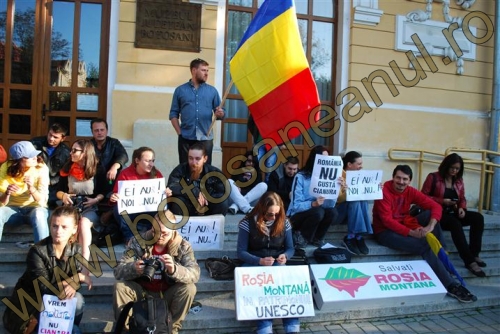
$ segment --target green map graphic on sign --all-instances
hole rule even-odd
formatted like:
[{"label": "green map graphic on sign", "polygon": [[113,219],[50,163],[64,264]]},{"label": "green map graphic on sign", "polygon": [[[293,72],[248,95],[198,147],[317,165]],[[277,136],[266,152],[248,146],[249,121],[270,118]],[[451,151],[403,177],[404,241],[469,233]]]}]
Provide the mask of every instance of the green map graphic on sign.
[{"label": "green map graphic on sign", "polygon": [[324,280],[331,286],[341,291],[345,290],[348,293],[354,298],[355,296],[355,292],[357,292],[359,288],[365,285],[371,277],[355,269],[347,269],[343,267],[337,268],[330,268],[325,278],[321,278]]}]

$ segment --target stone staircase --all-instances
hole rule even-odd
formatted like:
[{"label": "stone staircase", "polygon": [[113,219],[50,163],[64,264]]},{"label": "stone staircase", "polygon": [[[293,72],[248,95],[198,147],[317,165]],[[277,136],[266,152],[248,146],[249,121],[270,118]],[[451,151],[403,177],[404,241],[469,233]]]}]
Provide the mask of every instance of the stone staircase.
[{"label": "stone staircase", "polygon": [[[380,305],[353,309],[343,306],[334,312],[316,310],[316,317],[301,318],[303,329],[318,322],[326,322],[335,323],[365,319],[375,319],[426,314],[449,311],[461,311],[483,307],[500,305],[500,215],[485,215],[485,231],[483,239],[483,249],[481,256],[488,265],[484,270],[488,276],[484,278],[478,278],[465,269],[453,245],[449,233],[445,232],[451,259],[466,282],[468,287],[478,298],[476,303],[462,304],[449,296],[436,303]],[[183,325],[182,333],[197,333],[202,330],[212,333],[250,333],[254,328],[255,323],[251,321],[240,322],[236,320],[234,300],[234,281],[216,281],[208,277],[203,260],[209,257],[219,257],[224,255],[236,258],[237,224],[243,215],[226,215],[224,249],[220,251],[201,251],[195,253],[201,268],[201,279],[197,285],[198,291],[196,299],[204,306],[199,313],[188,315]],[[89,291],[85,285],[81,290],[86,299],[86,307],[81,327],[83,333],[107,333],[112,331],[113,325],[112,298],[112,287],[115,280],[112,273],[113,261],[107,263],[101,260],[102,275],[93,278],[93,288]],[[29,241],[32,237],[31,227],[25,226],[19,228],[6,227],[0,246],[0,299],[11,295],[15,284],[25,268],[27,249],[16,248],[15,241]],[[366,256],[353,256],[352,262],[381,262],[419,259],[420,258],[380,246],[371,238],[367,238],[367,244],[370,249],[370,254]],[[326,240],[332,244],[338,246],[346,232],[346,226],[336,225],[331,227]],[[119,261],[124,249],[123,244],[113,248],[116,261]],[[314,248],[310,246],[305,250],[311,258]],[[2,315],[6,305],[0,302],[0,312]],[[106,255],[111,255],[108,249],[102,249]],[[0,323],[0,333],[6,332]]]}]

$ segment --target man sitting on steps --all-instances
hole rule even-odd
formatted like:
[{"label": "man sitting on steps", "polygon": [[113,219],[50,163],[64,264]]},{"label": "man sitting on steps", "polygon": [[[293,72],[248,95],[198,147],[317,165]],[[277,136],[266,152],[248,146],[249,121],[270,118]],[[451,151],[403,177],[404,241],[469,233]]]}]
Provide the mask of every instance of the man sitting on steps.
[{"label": "man sitting on steps", "polygon": [[[375,201],[373,209],[373,229],[378,242],[384,246],[417,255],[421,255],[424,260],[426,260],[448,292],[448,295],[457,299],[461,302],[467,303],[476,301],[477,297],[472,294],[452,277],[438,257],[434,253],[427,242],[426,233],[434,233],[439,240],[441,230],[438,223],[442,214],[441,206],[419,191],[409,185],[412,179],[412,169],[407,165],[397,165],[393,172],[393,179],[385,182],[383,189],[383,199]],[[419,215],[418,223],[423,226],[413,229],[406,226],[404,221],[412,217],[409,213],[411,204],[415,204],[426,210],[430,210],[430,218]]]}]

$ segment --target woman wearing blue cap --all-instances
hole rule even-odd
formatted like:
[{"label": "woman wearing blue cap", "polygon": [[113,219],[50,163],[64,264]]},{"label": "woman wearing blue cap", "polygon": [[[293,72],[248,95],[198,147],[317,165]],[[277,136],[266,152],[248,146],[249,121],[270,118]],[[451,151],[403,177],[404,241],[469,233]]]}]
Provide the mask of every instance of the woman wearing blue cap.
[{"label": "woman wearing blue cap", "polygon": [[3,225],[8,224],[16,225],[23,223],[27,217],[34,230],[34,241],[35,243],[45,238],[49,235],[48,224],[48,213],[47,206],[49,179],[49,171],[42,158],[38,156],[41,152],[36,150],[32,143],[28,141],[21,141],[12,145],[9,151],[11,158],[0,167],[0,241],[3,231]]}]

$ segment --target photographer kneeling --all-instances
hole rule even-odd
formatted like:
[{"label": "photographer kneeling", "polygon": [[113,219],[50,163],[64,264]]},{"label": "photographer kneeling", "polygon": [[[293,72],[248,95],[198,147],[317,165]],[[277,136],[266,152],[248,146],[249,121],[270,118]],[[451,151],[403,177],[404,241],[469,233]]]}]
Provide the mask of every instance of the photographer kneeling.
[{"label": "photographer kneeling", "polygon": [[[172,316],[173,328],[172,333],[176,334],[181,329],[183,321],[188,312],[196,294],[196,285],[200,276],[200,270],[192,248],[188,241],[184,240],[177,231],[167,228],[157,214],[152,222],[153,228],[130,240],[119,263],[114,269],[115,278],[120,281],[115,284],[113,296],[115,320],[118,320],[122,310],[128,302],[140,300],[148,294],[156,297],[165,299]],[[162,218],[175,222],[175,218],[171,212],[167,210]],[[128,330],[128,320],[125,326]]]}]

